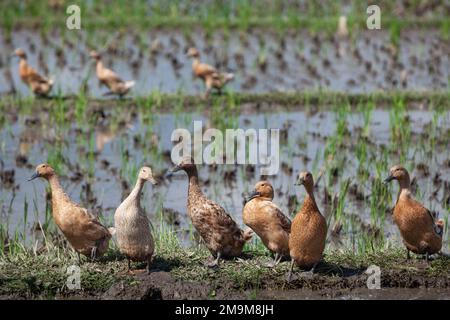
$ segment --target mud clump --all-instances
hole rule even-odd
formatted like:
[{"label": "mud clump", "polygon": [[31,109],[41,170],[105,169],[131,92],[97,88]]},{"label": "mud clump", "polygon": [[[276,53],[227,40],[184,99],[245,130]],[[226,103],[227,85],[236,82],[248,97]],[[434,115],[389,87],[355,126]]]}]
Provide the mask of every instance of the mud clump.
[{"label": "mud clump", "polygon": [[206,299],[210,293],[210,289],[208,285],[197,283],[183,282],[175,280],[168,272],[159,271],[148,274],[145,273],[135,277],[135,284],[131,285],[127,284],[125,280],[114,285],[101,297],[102,299],[147,300],[176,299]]}]

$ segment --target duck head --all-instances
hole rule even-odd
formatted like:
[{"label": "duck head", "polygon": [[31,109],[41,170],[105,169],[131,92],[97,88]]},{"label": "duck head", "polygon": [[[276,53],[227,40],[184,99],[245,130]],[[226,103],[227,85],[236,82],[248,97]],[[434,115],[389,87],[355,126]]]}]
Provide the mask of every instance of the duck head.
[{"label": "duck head", "polygon": [[27,59],[27,55],[26,55],[25,51],[19,48],[18,48],[14,51],[13,56],[16,56],[22,59]]},{"label": "duck head", "polygon": [[303,185],[308,192],[313,190],[314,186],[314,182],[313,177],[311,173],[307,171],[304,171],[299,173],[298,178],[295,184],[296,185]]},{"label": "duck head", "polygon": [[245,200],[246,203],[255,198],[262,198],[267,199],[271,201],[273,199],[274,195],[274,191],[272,186],[270,182],[263,180],[265,181],[260,181],[256,184],[254,189]]},{"label": "duck head", "polygon": [[408,171],[403,167],[399,165],[396,165],[391,168],[389,172],[389,176],[384,180],[385,185],[393,180],[397,180],[402,187],[409,187],[410,181],[410,179]]},{"label": "duck head", "polygon": [[199,52],[196,48],[192,47],[188,49],[187,53],[186,53],[188,57],[198,58],[200,57],[200,53]]},{"label": "duck head", "polygon": [[55,171],[54,170],[50,165],[46,164],[41,164],[36,167],[35,172],[30,178],[28,181],[31,181],[37,178],[41,177],[48,180],[48,179],[54,175],[55,175]]},{"label": "duck head", "polygon": [[169,174],[172,174],[181,170],[182,170],[189,174],[194,173],[196,173],[196,166],[194,162],[194,159],[190,156],[186,156],[184,157],[183,157],[179,164],[169,170]]},{"label": "duck head", "polygon": [[153,176],[152,171],[150,167],[145,166],[141,168],[138,175],[138,178],[143,180],[148,181],[154,185],[158,184],[157,183],[156,179]]},{"label": "duck head", "polygon": [[93,50],[91,52],[90,50],[89,56],[93,59],[97,61],[99,61],[101,58],[101,56],[97,51]]}]

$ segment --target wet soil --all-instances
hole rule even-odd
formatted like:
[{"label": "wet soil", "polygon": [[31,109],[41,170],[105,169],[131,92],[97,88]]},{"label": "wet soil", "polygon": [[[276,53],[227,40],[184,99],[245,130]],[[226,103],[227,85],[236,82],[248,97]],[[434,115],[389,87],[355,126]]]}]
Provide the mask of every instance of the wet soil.
[{"label": "wet soil", "polygon": [[210,33],[200,29],[190,32],[175,30],[152,30],[144,34],[131,30],[112,33],[96,30],[95,37],[83,31],[75,33],[62,33],[58,30],[52,30],[45,34],[38,34],[32,29],[16,29],[10,36],[0,32],[0,93],[15,92],[23,96],[30,95],[29,89],[20,81],[17,70],[19,62],[8,57],[17,46],[27,51],[29,62],[42,73],[55,78],[54,92],[60,92],[64,95],[76,94],[83,91],[95,97],[102,97],[107,90],[98,85],[93,64],[88,55],[91,49],[102,51],[105,65],[113,69],[125,80],[137,80],[130,96],[144,96],[154,91],[168,93],[183,92],[189,94],[204,92],[204,84],[192,77],[191,61],[185,54],[188,48],[194,46],[202,53],[202,60],[222,70],[235,73],[235,80],[228,85],[229,90],[249,93],[302,91],[316,89],[349,92],[373,92],[387,90],[408,90],[447,89],[450,72],[450,45],[438,30],[416,30],[412,28],[401,32],[396,41],[388,30],[380,30],[375,32],[365,31],[343,38],[322,33],[312,33],[305,30],[287,30],[280,32],[256,29],[228,33],[217,31]]}]

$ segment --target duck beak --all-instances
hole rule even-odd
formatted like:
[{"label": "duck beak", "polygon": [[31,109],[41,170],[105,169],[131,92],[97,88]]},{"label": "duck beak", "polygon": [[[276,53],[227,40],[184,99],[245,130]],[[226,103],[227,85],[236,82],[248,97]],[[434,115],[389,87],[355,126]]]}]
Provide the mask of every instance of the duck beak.
[{"label": "duck beak", "polygon": [[27,180],[30,181],[31,181],[41,176],[40,175],[38,172],[36,172]]},{"label": "duck beak", "polygon": [[393,180],[394,180],[394,177],[391,175],[389,175],[383,182],[384,184],[388,184],[389,183]]},{"label": "duck beak", "polygon": [[254,190],[248,195],[249,196],[245,198],[245,203],[247,203],[251,200],[260,196],[260,193],[255,190]]},{"label": "duck beak", "polygon": [[294,185],[303,185],[305,180],[304,179],[303,177],[300,177]]}]

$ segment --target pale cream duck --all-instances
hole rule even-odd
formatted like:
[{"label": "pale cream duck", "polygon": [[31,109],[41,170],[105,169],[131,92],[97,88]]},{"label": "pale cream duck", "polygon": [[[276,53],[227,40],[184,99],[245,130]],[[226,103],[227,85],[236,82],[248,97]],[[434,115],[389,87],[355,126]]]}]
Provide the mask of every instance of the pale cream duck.
[{"label": "pale cream duck", "polygon": [[19,65],[19,74],[22,81],[28,86],[29,86],[33,93],[38,96],[46,97],[49,93],[52,88],[54,81],[48,78],[41,75],[33,68],[28,64],[27,60],[27,56],[24,50],[19,48],[14,51],[14,55],[20,58]]},{"label": "pale cream duck", "polygon": [[52,203],[52,215],[55,223],[77,253],[80,261],[80,254],[90,257],[94,259],[104,254],[107,250],[109,246],[109,242],[111,235],[107,228],[102,225],[97,217],[86,209],[73,202],[64,191],[60,184],[57,176],[53,168],[47,164],[41,164],[36,167],[35,172],[29,181],[33,180],[39,177],[46,179],[49,183],[51,189]]},{"label": "pale cream duck", "polygon": [[141,208],[140,202],[142,190],[146,181],[148,181],[154,185],[158,183],[152,175],[152,171],[150,167],[142,167],[139,172],[136,184],[130,194],[120,205],[116,210],[114,216],[116,241],[120,251],[128,258],[128,270],[130,270],[130,260],[135,261],[147,261],[147,270],[149,273],[154,250],[154,240],[151,231],[150,222],[145,211]]},{"label": "pale cream duck", "polygon": [[99,53],[95,51],[90,51],[90,57],[96,61],[96,74],[101,84],[102,84],[109,88],[110,92],[109,92],[104,95],[112,94],[117,94],[120,98],[127,94],[134,85],[135,85],[135,81],[123,81],[115,72],[108,68],[104,67],[101,57]]}]

